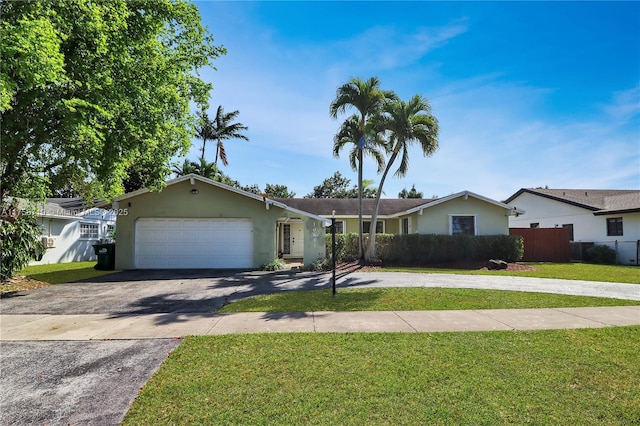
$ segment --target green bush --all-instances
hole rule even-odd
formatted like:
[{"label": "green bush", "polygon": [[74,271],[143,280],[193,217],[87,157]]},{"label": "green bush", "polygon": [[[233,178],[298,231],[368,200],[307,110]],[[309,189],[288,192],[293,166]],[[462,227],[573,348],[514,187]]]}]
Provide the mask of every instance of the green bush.
[{"label": "green bush", "polygon": [[0,219],[0,239],[2,243],[0,246],[1,260],[0,267],[0,280],[6,280],[12,277],[14,273],[18,272],[32,260],[36,259],[40,254],[44,253],[45,248],[41,241],[42,230],[37,220],[35,215],[25,211],[19,212],[13,223],[5,217]]},{"label": "green bush", "polygon": [[270,263],[263,265],[261,269],[265,271],[275,271],[284,269],[285,264],[283,260],[279,258],[277,259],[276,259]]},{"label": "green bush", "polygon": [[613,249],[606,245],[595,245],[587,249],[587,260],[594,263],[601,264],[616,264],[616,253]]},{"label": "green bush", "polygon": [[[523,240],[521,236],[499,235],[481,236],[459,235],[411,234],[396,235],[390,234],[378,234],[376,238],[376,258],[380,259],[386,264],[419,265],[457,261],[500,259],[509,262],[514,262],[522,259],[524,252]],[[341,260],[358,257],[358,234],[336,234],[336,259]],[[331,235],[327,233],[327,256],[331,257]]]}]

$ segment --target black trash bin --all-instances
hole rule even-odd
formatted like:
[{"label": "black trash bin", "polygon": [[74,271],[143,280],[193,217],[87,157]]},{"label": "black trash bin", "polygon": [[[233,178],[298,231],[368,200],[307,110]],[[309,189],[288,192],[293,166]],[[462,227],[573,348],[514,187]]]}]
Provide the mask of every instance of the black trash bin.
[{"label": "black trash bin", "polygon": [[115,270],[115,243],[110,243],[106,244],[97,244],[93,245],[95,253],[97,256],[97,264],[93,267],[97,270]]}]

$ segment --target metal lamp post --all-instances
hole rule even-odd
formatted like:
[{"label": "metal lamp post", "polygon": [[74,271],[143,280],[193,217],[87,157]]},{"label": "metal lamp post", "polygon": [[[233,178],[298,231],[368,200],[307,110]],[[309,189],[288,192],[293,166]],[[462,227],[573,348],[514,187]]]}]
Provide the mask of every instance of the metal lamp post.
[{"label": "metal lamp post", "polygon": [[336,227],[335,214],[335,210],[333,210],[332,213],[331,225],[332,245],[332,297],[336,297],[336,255],[335,251],[336,247]]}]

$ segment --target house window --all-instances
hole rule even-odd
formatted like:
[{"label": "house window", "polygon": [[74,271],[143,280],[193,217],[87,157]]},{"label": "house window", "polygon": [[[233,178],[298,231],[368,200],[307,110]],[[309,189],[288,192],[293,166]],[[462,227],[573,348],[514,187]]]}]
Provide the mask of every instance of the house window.
[{"label": "house window", "polygon": [[622,216],[617,218],[607,218],[607,236],[623,236],[623,220]]},{"label": "house window", "polygon": [[80,238],[87,239],[98,239],[99,233],[99,229],[98,224],[86,223],[81,223],[80,226]]},{"label": "house window", "polygon": [[570,241],[574,241],[574,233],[573,224],[563,224],[562,226],[563,228],[567,228],[569,229],[570,237]]},{"label": "house window", "polygon": [[476,235],[476,216],[450,216],[450,225],[451,235],[462,234],[472,235]]},{"label": "house window", "polygon": [[[344,232],[344,221],[340,221],[336,220],[335,224],[336,228],[336,234],[343,234]],[[331,232],[331,226],[327,226],[325,232],[328,234],[332,233]]]},{"label": "house window", "polygon": [[[384,221],[377,220],[376,225],[376,233],[384,233]],[[363,221],[363,233],[369,233],[371,225],[371,221]]]},{"label": "house window", "polygon": [[530,228],[534,229],[535,228],[539,228],[539,223],[530,223]]},{"label": "house window", "polygon": [[403,218],[402,221],[402,234],[409,234],[409,218]]}]

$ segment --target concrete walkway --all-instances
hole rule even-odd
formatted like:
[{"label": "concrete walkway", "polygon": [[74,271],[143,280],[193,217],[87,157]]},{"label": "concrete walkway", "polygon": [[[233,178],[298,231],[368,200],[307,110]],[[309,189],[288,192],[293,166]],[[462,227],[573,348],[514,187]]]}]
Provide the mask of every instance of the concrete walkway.
[{"label": "concrete walkway", "polygon": [[208,314],[202,313],[172,313],[141,315],[113,315],[103,314],[57,315],[40,314],[0,315],[0,341],[23,341],[143,339],[172,338],[190,335],[212,335],[265,332],[429,332],[460,331],[525,330],[584,328],[597,328],[615,326],[640,325],[640,306],[610,307],[466,310],[404,311],[253,313]]}]

